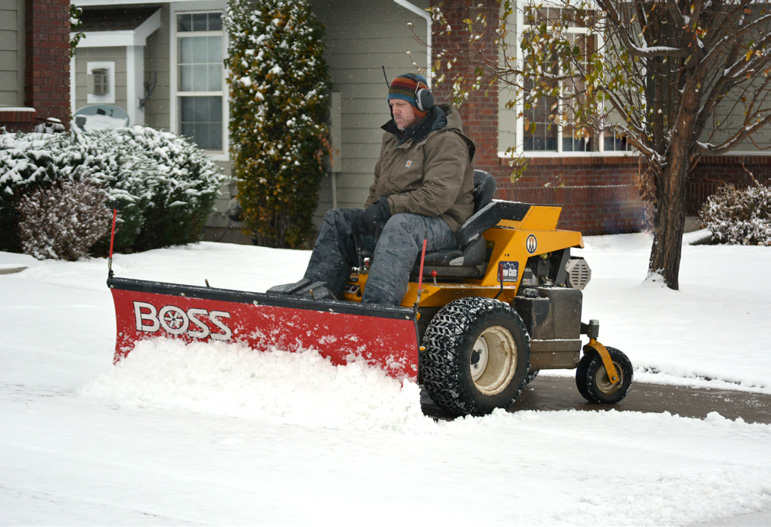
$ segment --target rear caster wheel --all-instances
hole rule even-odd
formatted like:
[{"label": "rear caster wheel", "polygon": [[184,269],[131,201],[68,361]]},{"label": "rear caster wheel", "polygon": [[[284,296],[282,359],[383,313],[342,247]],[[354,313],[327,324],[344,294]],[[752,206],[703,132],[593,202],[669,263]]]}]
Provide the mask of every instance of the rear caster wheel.
[{"label": "rear caster wheel", "polygon": [[614,404],[624,399],[630,388],[633,375],[633,368],[631,362],[625,354],[616,348],[606,347],[607,350],[619,376],[619,382],[612,384],[598,352],[591,350],[587,351],[579,362],[576,372],[576,382],[579,393],[589,402],[600,404]]}]

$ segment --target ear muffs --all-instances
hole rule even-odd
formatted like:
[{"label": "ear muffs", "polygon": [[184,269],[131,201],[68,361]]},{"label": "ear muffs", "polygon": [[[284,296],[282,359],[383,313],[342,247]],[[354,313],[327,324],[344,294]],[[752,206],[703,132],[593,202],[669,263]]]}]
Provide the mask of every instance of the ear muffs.
[{"label": "ear muffs", "polygon": [[426,111],[431,109],[434,105],[434,101],[433,94],[423,80],[416,75],[408,74],[403,76],[414,80],[417,84],[415,92],[416,105],[419,111]]},{"label": "ear muffs", "polygon": [[419,84],[415,94],[416,104],[417,108],[421,111],[426,111],[430,109],[434,106],[434,100],[432,92],[426,88],[421,88]]}]

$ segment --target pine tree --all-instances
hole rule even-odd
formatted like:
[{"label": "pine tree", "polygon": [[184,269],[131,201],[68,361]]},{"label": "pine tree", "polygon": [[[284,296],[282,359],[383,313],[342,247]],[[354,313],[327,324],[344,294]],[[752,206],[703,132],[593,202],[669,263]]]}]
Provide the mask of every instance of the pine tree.
[{"label": "pine tree", "polygon": [[298,247],[313,235],[312,215],[317,206],[319,186],[325,171],[324,164],[329,148],[326,120],[331,84],[323,54],[323,26],[315,17],[307,0],[230,0],[225,24],[230,38],[227,61],[231,103],[230,127],[231,157],[246,228],[257,244],[274,247]]}]

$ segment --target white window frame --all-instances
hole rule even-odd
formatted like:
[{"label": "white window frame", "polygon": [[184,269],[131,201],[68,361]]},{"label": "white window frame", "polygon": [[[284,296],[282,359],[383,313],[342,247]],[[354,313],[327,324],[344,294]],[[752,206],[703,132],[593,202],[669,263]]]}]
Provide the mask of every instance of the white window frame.
[{"label": "white window frame", "polygon": [[[177,21],[177,15],[183,14],[220,12],[224,18],[225,12],[224,2],[210,1],[212,2],[182,2],[170,5],[170,100],[170,128],[173,133],[180,134],[179,110],[178,67],[178,41],[179,35]],[[222,114],[223,118],[222,129],[222,143],[223,147],[221,151],[206,150],[207,154],[215,161],[229,161],[229,94],[226,81],[227,71],[223,64],[222,73],[222,90],[218,92],[184,92],[188,94],[194,94],[198,96],[222,96]],[[228,46],[228,38],[223,21],[222,38],[222,57],[226,57]]]},{"label": "white window frame", "polygon": [[[557,128],[557,150],[524,150],[524,117],[520,117],[524,112],[524,103],[523,98],[519,98],[516,103],[514,112],[516,141],[515,149],[516,155],[527,157],[581,157],[604,156],[616,156],[623,157],[633,153],[629,150],[605,150],[605,132],[601,130],[597,137],[597,149],[586,151],[563,151],[563,126],[559,124],[554,124]],[[524,13],[525,7],[532,2],[525,0],[518,0],[516,12],[516,31],[515,40],[517,44],[516,50],[518,62],[522,64],[523,59],[521,47],[522,38],[526,29]],[[574,27],[569,29],[569,33],[589,35],[589,28]],[[542,2],[542,8],[564,8],[561,4],[547,1]],[[604,39],[602,33],[596,33],[596,48],[601,49],[604,44]],[[559,108],[560,114],[562,109],[562,101]]]}]

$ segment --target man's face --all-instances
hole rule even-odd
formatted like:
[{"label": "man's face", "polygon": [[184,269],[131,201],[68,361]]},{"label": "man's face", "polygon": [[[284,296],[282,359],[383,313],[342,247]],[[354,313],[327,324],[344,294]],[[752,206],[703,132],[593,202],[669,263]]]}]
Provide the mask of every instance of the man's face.
[{"label": "man's face", "polygon": [[413,108],[407,101],[400,99],[392,99],[389,101],[392,111],[394,120],[398,128],[402,130],[416,123],[418,120]]}]

